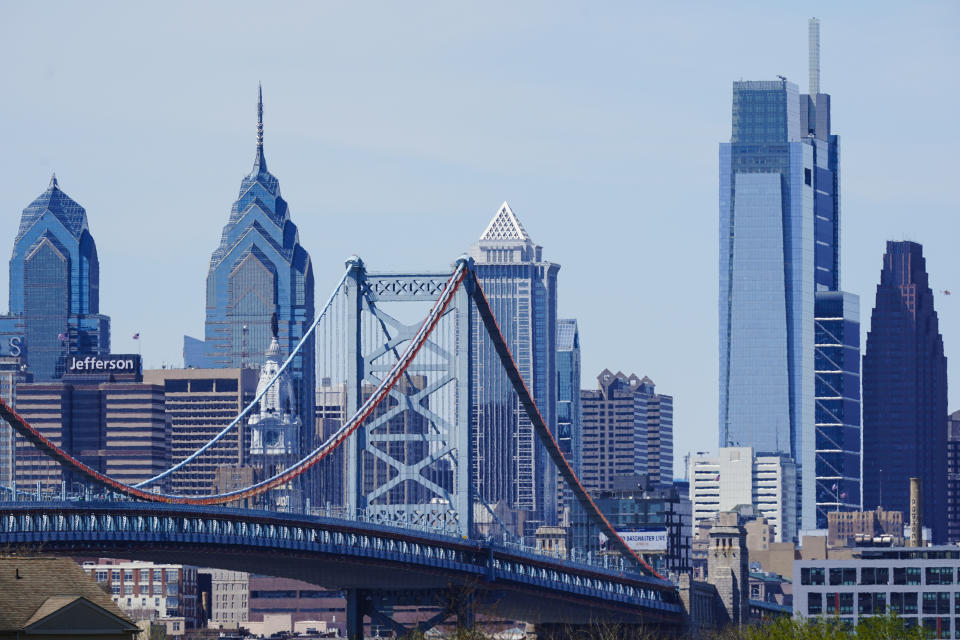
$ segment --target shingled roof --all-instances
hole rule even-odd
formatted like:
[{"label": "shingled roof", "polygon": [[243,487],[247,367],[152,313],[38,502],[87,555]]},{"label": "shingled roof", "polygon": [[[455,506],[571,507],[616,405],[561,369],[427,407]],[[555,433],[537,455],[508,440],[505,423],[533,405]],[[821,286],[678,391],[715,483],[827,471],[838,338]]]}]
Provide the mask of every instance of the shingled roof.
[{"label": "shingled roof", "polygon": [[41,557],[0,557],[0,635],[31,626],[72,605],[89,607],[91,603],[117,619],[118,628],[136,629],[134,624],[101,588],[73,561],[67,558]]}]

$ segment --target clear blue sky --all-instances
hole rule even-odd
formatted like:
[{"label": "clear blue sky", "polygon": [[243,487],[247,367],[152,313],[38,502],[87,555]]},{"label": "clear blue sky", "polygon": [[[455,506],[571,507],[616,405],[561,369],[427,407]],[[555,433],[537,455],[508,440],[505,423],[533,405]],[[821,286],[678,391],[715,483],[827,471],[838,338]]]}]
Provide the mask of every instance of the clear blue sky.
[{"label": "clear blue sky", "polygon": [[[960,272],[958,268],[960,4],[954,2],[658,3],[616,2],[156,3],[2,2],[0,6],[0,149],[0,246],[12,246],[21,210],[45,189],[54,170],[63,189],[86,208],[101,260],[101,308],[112,317],[114,352],[136,352],[132,334],[140,331],[146,365],[181,364],[182,335],[203,336],[205,272],[241,180],[254,161],[256,82],[264,85],[266,155],[314,263],[319,299],[323,299],[341,274],[344,257],[356,252],[374,269],[444,269],[477,238],[503,199],[509,202],[548,259],[560,263],[560,312],[580,320],[585,388],[604,367],[649,376],[676,401],[677,473],[685,451],[717,447],[717,143],[729,139],[731,81],[786,76],[807,90],[807,18],[822,21],[822,90],[833,95],[833,131],[841,136],[842,286],[861,296],[861,318],[866,330],[886,239],[911,239],[923,244],[950,363],[952,411],[960,407]],[[7,269],[0,269],[0,290],[7,291]]]}]

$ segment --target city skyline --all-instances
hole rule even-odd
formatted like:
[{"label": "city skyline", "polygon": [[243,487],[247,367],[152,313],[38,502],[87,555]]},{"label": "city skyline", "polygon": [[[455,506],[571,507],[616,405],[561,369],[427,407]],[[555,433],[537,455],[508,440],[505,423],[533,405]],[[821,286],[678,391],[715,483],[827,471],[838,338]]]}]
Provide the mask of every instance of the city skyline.
[{"label": "city skyline", "polygon": [[[667,70],[701,81],[702,104],[683,104],[686,88],[673,87],[688,128],[668,127],[673,138],[625,121],[668,117],[662,97],[653,95],[638,115],[642,95],[593,85],[621,69],[614,63],[595,80],[548,75],[543,94],[523,90],[531,64],[567,60],[556,42],[583,16],[564,5],[544,26],[535,12],[515,14],[498,39],[527,30],[549,45],[545,54],[511,48],[492,56],[497,75],[475,61],[471,68],[484,89],[499,86],[504,94],[486,93],[493,112],[472,121],[481,133],[497,132],[488,143],[447,115],[429,127],[413,113],[430,99],[415,92],[445,78],[446,65],[431,67],[409,90],[389,83],[378,90],[414,101],[389,120],[390,107],[341,91],[357,81],[337,74],[325,102],[307,94],[279,67],[283,54],[242,70],[241,59],[222,82],[187,73],[182,84],[165,83],[137,92],[152,105],[149,110],[95,72],[75,75],[55,51],[4,72],[12,97],[0,108],[12,157],[0,194],[9,221],[37,195],[55,169],[72,197],[86,207],[101,259],[101,312],[113,318],[113,351],[134,352],[130,336],[140,332],[147,366],[179,362],[178,334],[195,333],[201,322],[202,270],[240,170],[246,170],[251,131],[249,95],[261,78],[278,128],[271,157],[315,264],[317,287],[323,292],[341,271],[343,258],[356,251],[374,268],[443,267],[469,244],[498,201],[510,200],[530,231],[564,269],[558,314],[579,319],[585,372],[607,367],[645,371],[677,398],[677,458],[715,434],[715,337],[711,309],[715,300],[715,141],[726,137],[731,79],[769,79],[782,72],[800,85],[805,77],[805,21],[812,14],[822,19],[826,69],[823,84],[839,97],[833,107],[835,128],[844,134],[844,289],[868,297],[875,277],[875,257],[886,240],[905,236],[900,215],[908,211],[913,238],[923,241],[949,359],[959,310],[941,291],[949,288],[956,221],[947,216],[953,201],[947,163],[925,162],[922,170],[896,161],[903,154],[929,158],[957,142],[957,126],[946,115],[952,89],[936,81],[957,57],[957,43],[942,39],[957,13],[953,7],[919,17],[895,12],[858,19],[839,10],[805,7],[788,17],[759,12],[751,20],[778,26],[777,37],[752,31],[767,55],[745,64],[738,44],[712,45],[722,70],[711,60],[679,56]],[[600,264],[614,274],[665,269],[674,276],[645,284],[643,295],[622,295],[623,286],[609,278],[597,284]],[[642,29],[633,13],[624,22],[643,36],[657,25],[669,27],[687,44],[706,28],[660,12]],[[877,76],[895,78],[925,114],[903,130],[893,125],[904,107]],[[895,61],[900,54],[870,46],[898,34],[917,60],[933,49],[944,66]],[[469,38],[462,55],[494,50],[479,32],[496,21],[491,16],[470,27],[448,15],[435,16],[452,21]],[[638,61],[646,49],[630,48],[622,30],[612,45],[592,47],[576,71],[622,44]],[[619,236],[577,224],[602,213],[614,214]],[[33,32],[23,25],[52,23],[22,15],[23,33],[5,33],[4,49],[17,47]],[[199,223],[194,237],[180,237],[173,255],[164,240],[187,220]],[[367,134],[342,114],[363,105],[358,121],[373,118]],[[594,35],[613,23],[589,16],[582,28]],[[621,145],[600,121],[605,114],[626,134]],[[374,60],[346,58],[344,68],[375,70]],[[520,54],[520,71],[503,70],[503,55]],[[630,78],[643,85],[660,71],[645,67]],[[53,88],[72,96],[72,102],[47,100]],[[152,242],[127,243],[131,227]],[[438,46],[435,32],[413,57]],[[466,94],[440,104],[452,113]],[[871,50],[872,67],[852,53]],[[688,181],[688,193],[676,192],[678,176]],[[533,131],[511,142],[515,126]],[[668,144],[689,155],[682,164]],[[401,34],[413,32],[412,20],[401,24]],[[665,221],[671,217],[697,221],[698,225]],[[534,114],[545,114],[542,125],[530,125]],[[690,257],[676,256],[679,246],[689,247]],[[190,35],[186,51],[200,51]],[[431,242],[421,240],[428,226]]]}]

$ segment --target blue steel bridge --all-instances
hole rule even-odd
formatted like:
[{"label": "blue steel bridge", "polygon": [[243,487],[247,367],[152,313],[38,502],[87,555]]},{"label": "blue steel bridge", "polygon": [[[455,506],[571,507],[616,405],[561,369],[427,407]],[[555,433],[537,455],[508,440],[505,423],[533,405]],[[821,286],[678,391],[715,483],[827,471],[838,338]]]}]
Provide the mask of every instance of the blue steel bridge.
[{"label": "blue steel bridge", "polygon": [[[157,476],[133,485],[124,484],[85,465],[0,401],[0,415],[17,433],[88,485],[81,496],[26,496],[15,488],[0,492],[0,547],[37,547],[54,554],[131,558],[223,568],[297,579],[346,592],[348,637],[361,637],[365,621],[403,633],[410,631],[391,617],[392,607],[410,604],[437,607],[437,614],[417,624],[422,630],[449,620],[468,625],[477,611],[544,625],[582,625],[600,621],[682,630],[685,615],[675,587],[628,547],[591,499],[563,455],[521,375],[469,259],[460,257],[451,273],[369,273],[358,257],[347,261],[345,273],[301,341],[243,411],[207,443]],[[476,491],[471,428],[477,394],[471,362],[477,334],[494,349],[518,403],[592,534],[604,533],[619,555],[601,554],[594,549],[569,549],[561,554],[523,546]],[[201,460],[245,421],[284,378],[287,369],[310,336],[315,336],[317,379],[343,385],[348,417],[313,450],[279,465],[263,464],[247,485],[208,495],[180,495],[168,492],[169,478]],[[294,500],[294,487],[319,474],[342,477],[346,504],[336,514]],[[412,432],[388,428],[404,413],[415,417],[424,428]],[[489,513],[485,528],[473,519],[477,513]],[[97,498],[90,500],[90,487],[99,486]]]}]

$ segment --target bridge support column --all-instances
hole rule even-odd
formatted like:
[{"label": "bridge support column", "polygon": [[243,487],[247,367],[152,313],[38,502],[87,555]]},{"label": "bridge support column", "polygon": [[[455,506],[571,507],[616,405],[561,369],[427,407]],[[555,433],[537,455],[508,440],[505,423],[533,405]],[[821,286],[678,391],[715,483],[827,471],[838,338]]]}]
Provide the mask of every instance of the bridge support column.
[{"label": "bridge support column", "polygon": [[346,592],[346,637],[350,640],[363,640],[364,636],[364,616],[366,612],[367,604],[366,594],[362,590],[356,589],[348,589]]}]

